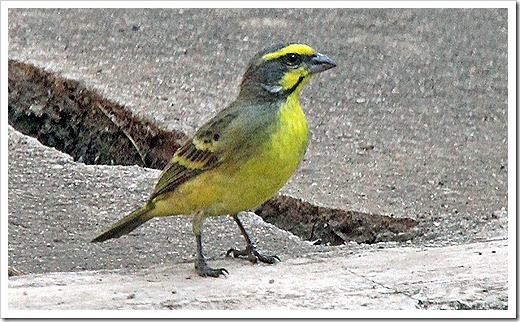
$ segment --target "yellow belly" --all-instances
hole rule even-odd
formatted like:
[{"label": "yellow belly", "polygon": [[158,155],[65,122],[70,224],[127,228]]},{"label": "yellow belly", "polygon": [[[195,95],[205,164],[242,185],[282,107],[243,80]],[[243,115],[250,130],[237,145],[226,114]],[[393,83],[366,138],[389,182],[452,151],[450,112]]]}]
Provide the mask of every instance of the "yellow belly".
[{"label": "yellow belly", "polygon": [[270,198],[284,185],[294,172],[304,155],[308,142],[308,131],[306,119],[297,99],[279,110],[279,121],[273,125],[272,134],[267,142],[263,143],[261,148],[257,149],[257,153],[243,160],[241,165],[225,163],[194,178],[162,198],[155,205],[157,215],[191,214],[202,211],[208,215],[219,215],[232,214],[257,207]]}]

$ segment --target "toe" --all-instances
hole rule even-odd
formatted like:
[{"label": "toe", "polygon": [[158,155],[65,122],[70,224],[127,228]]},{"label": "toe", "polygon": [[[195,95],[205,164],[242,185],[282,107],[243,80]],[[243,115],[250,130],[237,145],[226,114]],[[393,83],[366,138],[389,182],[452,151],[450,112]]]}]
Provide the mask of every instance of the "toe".
[{"label": "toe", "polygon": [[264,255],[260,253],[257,253],[256,256],[260,261],[265,263],[272,264],[276,263],[276,261],[281,261],[279,257],[276,255],[271,256],[267,255]]},{"label": "toe", "polygon": [[224,268],[222,268],[214,269],[206,266],[200,269],[197,269],[198,274],[203,277],[217,277],[229,275],[229,272]]},{"label": "toe", "polygon": [[224,268],[214,269],[208,268],[208,269],[203,271],[201,275],[202,276],[207,277],[207,276],[211,277],[215,277],[226,276],[227,273],[229,276],[229,272],[225,269]]}]

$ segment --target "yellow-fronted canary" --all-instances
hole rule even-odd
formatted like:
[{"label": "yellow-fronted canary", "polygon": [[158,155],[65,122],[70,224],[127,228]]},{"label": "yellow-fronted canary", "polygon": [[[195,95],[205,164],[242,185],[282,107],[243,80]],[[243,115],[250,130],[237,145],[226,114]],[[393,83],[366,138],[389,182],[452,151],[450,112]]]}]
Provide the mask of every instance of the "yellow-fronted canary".
[{"label": "yellow-fronted canary", "polygon": [[236,257],[244,256],[252,262],[274,263],[279,257],[266,255],[259,252],[238,217],[238,213],[257,207],[273,196],[288,180],[302,160],[308,145],[308,125],[299,101],[299,93],[313,75],[337,66],[333,60],[304,44],[294,43],[274,46],[256,54],[250,62],[242,80],[239,94],[235,101],[221,111],[198,130],[192,139],[178,149],[160,176],[153,193],[145,204],[119,221],[91,242],[99,242],[125,235],[153,217],[193,214],[193,232],[196,238],[197,252],[195,267],[199,275],[217,277],[228,272],[223,268],[213,269],[208,266],[203,254],[201,237],[203,221],[208,216],[232,215],[247,243],[245,250],[231,249],[228,253]]}]

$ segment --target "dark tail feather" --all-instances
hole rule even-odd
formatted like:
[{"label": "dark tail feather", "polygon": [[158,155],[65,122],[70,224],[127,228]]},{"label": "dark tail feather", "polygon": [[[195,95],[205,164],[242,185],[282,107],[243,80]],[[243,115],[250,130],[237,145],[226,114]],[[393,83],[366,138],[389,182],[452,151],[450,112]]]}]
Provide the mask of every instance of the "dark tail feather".
[{"label": "dark tail feather", "polygon": [[109,239],[113,238],[117,238],[129,233],[135,229],[142,224],[154,217],[150,212],[154,208],[147,205],[144,206],[136,210],[130,214],[126,216],[120,220],[107,230],[92,240],[90,242],[102,242]]}]

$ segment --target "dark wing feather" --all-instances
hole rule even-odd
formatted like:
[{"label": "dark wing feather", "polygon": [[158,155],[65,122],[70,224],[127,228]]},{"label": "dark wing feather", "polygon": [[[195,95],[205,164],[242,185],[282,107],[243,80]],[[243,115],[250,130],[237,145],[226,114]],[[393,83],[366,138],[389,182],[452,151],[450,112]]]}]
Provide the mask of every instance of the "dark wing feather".
[{"label": "dark wing feather", "polygon": [[174,190],[182,184],[204,172],[217,166],[222,160],[223,153],[219,149],[219,142],[223,133],[231,122],[235,119],[237,114],[225,109],[211,120],[198,131],[192,140],[187,142],[178,149],[162,173],[155,188],[154,192],[151,196],[150,201],[160,195]]}]

